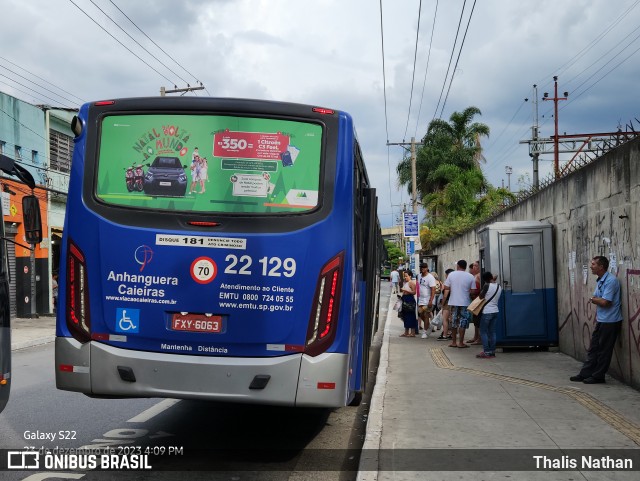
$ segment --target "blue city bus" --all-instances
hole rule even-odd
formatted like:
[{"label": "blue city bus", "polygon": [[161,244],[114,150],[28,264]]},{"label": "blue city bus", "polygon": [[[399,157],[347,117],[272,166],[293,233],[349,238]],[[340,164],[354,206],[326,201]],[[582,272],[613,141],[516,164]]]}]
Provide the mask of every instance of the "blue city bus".
[{"label": "blue city bus", "polygon": [[61,256],[55,354],[57,388],[97,397],[163,397],[293,406],[335,407],[358,403],[366,386],[371,341],[376,327],[381,239],[375,190],[370,185],[350,114],[330,109],[289,103],[235,99],[159,97],[108,100],[84,104],[72,123],[75,138]]}]

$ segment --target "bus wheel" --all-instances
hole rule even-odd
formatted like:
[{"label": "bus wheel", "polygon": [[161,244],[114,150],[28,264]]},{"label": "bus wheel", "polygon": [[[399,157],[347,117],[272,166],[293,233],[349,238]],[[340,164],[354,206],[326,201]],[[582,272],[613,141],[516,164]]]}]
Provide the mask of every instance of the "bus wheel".
[{"label": "bus wheel", "polygon": [[349,406],[358,406],[360,405],[362,400],[363,394],[362,392],[356,392],[352,400],[349,404]]}]

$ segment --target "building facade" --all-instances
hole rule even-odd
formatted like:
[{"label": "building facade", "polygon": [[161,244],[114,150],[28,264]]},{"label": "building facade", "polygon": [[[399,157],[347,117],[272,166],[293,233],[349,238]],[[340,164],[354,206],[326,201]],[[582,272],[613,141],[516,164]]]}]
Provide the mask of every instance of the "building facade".
[{"label": "building facade", "polygon": [[[59,262],[59,248],[61,240],[73,140],[69,123],[75,111],[68,109],[58,109],[30,104],[0,91],[0,153],[15,160],[32,174],[37,184],[34,192],[15,178],[5,175],[0,178],[4,222],[10,271],[11,315],[19,317],[33,317],[53,312],[52,287],[51,280]],[[33,193],[40,201],[43,230],[43,241],[32,251],[24,239],[24,231],[22,219],[22,197]],[[32,294],[32,282],[35,277],[35,298]]]}]

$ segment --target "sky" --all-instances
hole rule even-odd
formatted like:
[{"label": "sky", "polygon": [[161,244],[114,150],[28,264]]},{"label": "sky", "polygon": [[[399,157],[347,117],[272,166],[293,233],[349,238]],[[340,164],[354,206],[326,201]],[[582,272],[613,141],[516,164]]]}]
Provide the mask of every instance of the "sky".
[{"label": "sky", "polygon": [[[545,91],[554,96],[553,76],[558,76],[559,97],[568,92],[567,100],[558,102],[559,133],[575,134],[640,129],[640,96],[635,92],[640,71],[640,0],[539,0],[535,2],[500,0],[194,0],[176,1],[162,0],[0,0],[3,21],[0,30],[0,90],[30,103],[78,108],[83,102],[111,98],[159,95],[160,88],[203,84],[207,89],[186,95],[250,98],[297,102],[344,110],[353,116],[371,183],[377,189],[381,226],[394,226],[404,206],[411,210],[408,188],[398,186],[395,167],[407,152],[403,147],[387,145],[422,139],[432,118],[448,119],[452,113],[474,105],[483,113],[474,120],[487,124],[492,133],[482,141],[485,175],[494,186],[510,186],[514,192],[531,183],[532,164],[527,145],[519,142],[530,138],[534,119],[534,98],[538,98],[538,120],[541,138],[554,135],[553,102],[541,100]],[[553,156],[546,154],[540,157],[540,179],[553,172]],[[538,85],[538,96],[534,97],[533,85]]]}]

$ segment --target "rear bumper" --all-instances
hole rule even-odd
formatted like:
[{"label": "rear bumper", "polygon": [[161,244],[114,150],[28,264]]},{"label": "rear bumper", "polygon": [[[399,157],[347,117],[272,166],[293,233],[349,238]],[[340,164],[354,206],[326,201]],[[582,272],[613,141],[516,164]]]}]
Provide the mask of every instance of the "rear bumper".
[{"label": "rear bumper", "polygon": [[[305,407],[339,407],[347,404],[347,354],[326,353],[313,358],[300,353],[272,358],[242,358],[197,356],[128,350],[96,342],[80,343],[73,338],[56,337],[56,384],[58,389],[74,391],[99,396],[140,397],[163,397],[222,401],[240,403],[283,405]],[[264,389],[248,389],[256,375],[266,375],[271,377]],[[127,367],[135,377],[135,382],[126,381],[121,378],[117,367]]]}]

